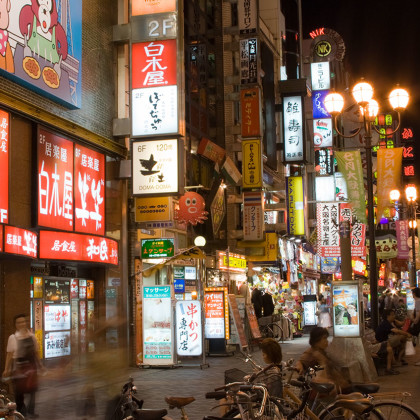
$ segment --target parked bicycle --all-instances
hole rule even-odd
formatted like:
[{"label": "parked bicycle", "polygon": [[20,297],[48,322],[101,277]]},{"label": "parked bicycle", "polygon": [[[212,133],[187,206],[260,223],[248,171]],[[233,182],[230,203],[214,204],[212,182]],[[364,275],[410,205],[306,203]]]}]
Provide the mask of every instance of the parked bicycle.
[{"label": "parked bicycle", "polygon": [[6,385],[5,379],[9,378],[3,378],[0,390],[0,420],[24,420],[25,418],[20,412],[16,411],[16,404],[13,400]]}]

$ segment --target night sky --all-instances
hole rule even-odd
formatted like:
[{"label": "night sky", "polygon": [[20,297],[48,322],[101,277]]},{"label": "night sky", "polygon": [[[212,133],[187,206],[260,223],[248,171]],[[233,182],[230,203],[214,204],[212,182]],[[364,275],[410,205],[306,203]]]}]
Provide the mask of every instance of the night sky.
[{"label": "night sky", "polygon": [[382,0],[302,0],[303,30],[303,37],[308,38],[311,31],[320,27],[327,27],[333,29],[341,35],[346,46],[345,65],[354,82],[363,77],[373,85],[375,89],[374,97],[379,103],[388,104],[387,96],[397,83],[409,91],[411,98],[408,107],[403,116],[406,125],[413,127],[415,136],[418,140],[416,147],[417,155],[417,185],[420,186],[420,2],[416,0],[400,0],[396,1]]}]

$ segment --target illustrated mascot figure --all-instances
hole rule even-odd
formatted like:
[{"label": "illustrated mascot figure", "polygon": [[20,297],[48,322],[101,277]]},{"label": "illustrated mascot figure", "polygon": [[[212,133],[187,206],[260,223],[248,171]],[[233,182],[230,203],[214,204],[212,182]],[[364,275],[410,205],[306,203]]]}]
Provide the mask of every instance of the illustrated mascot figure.
[{"label": "illustrated mascot figure", "polygon": [[22,8],[19,19],[19,27],[25,41],[23,67],[26,73],[34,79],[38,79],[41,75],[41,67],[38,60],[44,57],[46,64],[42,71],[42,75],[45,83],[52,88],[58,88],[60,82],[61,72],[61,62],[67,58],[68,52],[68,46],[66,34],[62,26],[58,21],[58,15],[55,0],[31,0],[31,5],[26,5]]}]

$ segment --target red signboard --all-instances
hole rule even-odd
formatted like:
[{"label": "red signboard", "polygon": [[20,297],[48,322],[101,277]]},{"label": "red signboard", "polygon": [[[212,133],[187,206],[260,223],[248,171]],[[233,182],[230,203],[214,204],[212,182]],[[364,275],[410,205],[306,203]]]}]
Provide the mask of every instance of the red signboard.
[{"label": "red signboard", "polygon": [[37,258],[37,234],[31,231],[19,228],[6,225],[4,228],[4,252],[14,254],[35,258]]},{"label": "red signboard", "polygon": [[[103,237],[62,232],[44,231],[40,230],[40,234],[39,259],[65,260],[95,262],[118,265],[118,242],[114,240]],[[79,281],[79,291],[81,286]]]},{"label": "red signboard", "polygon": [[73,142],[40,128],[38,131],[38,225],[56,229],[69,230],[73,230]]},{"label": "red signboard", "polygon": [[0,110],[0,223],[8,223],[8,191],[9,173],[8,175],[9,167],[9,115],[7,112]]},{"label": "red signboard", "polygon": [[172,40],[157,41],[136,43],[132,45],[132,89],[151,87],[177,85],[177,50],[176,39]]},{"label": "red signboard", "polygon": [[0,252],[3,252],[3,227],[4,226],[0,225]]},{"label": "red signboard", "polygon": [[105,231],[105,158],[103,154],[97,152],[82,146],[75,145],[74,168],[75,190],[75,200],[74,204],[75,208],[75,231],[100,235],[104,235]]},{"label": "red signboard", "polygon": [[259,88],[241,89],[241,135],[243,137],[255,137],[261,135],[260,124],[260,97]]}]

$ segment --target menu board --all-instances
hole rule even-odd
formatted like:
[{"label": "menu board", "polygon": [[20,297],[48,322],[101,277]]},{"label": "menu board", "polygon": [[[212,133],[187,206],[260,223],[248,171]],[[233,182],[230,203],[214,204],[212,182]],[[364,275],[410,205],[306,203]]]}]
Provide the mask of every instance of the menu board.
[{"label": "menu board", "polygon": [[356,337],[360,336],[360,321],[359,286],[358,282],[336,282],[332,284],[333,314],[333,318],[334,336],[341,337]]},{"label": "menu board", "polygon": [[172,310],[171,306],[172,286],[167,285],[163,286],[143,287],[143,355],[145,364],[156,365],[167,365],[173,363],[173,339],[172,335],[173,329]]},{"label": "menu board", "polygon": [[212,339],[229,338],[228,330],[229,320],[226,297],[227,289],[225,292],[225,288],[206,288],[204,295],[205,319],[205,339]]},{"label": "menu board", "polygon": [[239,338],[239,343],[242,349],[248,347],[248,345],[245,333],[239,311],[238,306],[235,295],[233,294],[229,294],[228,297],[229,301],[229,305],[236,330],[237,330]]},{"label": "menu board", "polygon": [[201,301],[195,300],[189,301],[176,301],[176,340],[177,354],[180,356],[198,356],[202,354],[202,332],[201,309]]}]

